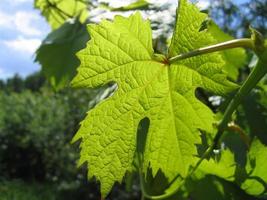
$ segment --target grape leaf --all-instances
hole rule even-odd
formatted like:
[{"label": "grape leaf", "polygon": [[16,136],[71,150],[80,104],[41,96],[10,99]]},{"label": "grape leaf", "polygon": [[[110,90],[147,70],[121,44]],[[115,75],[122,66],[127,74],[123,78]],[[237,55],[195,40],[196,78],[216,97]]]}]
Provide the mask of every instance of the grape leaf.
[{"label": "grape leaf", "polygon": [[230,150],[226,149],[221,151],[218,160],[215,160],[211,158],[210,160],[203,160],[203,161],[199,167],[199,170],[206,174],[215,175],[219,177],[229,181],[233,181],[236,168],[236,164],[234,159],[234,155]]},{"label": "grape leaf", "polygon": [[80,50],[85,47],[86,42],[90,39],[85,25],[76,20],[74,23],[67,22],[58,29],[51,32],[43,42],[36,52],[36,56],[35,61],[39,62],[42,66],[42,71],[50,82],[53,87],[57,90],[62,88],[67,85],[74,76],[77,68],[79,64],[79,61],[75,54]]},{"label": "grape leaf", "polygon": [[67,19],[78,17],[79,21],[83,24],[85,22],[88,16],[88,12],[87,7],[88,1],[86,0],[35,0],[34,4],[35,8],[40,9],[41,13],[46,19],[53,29],[55,29],[59,27],[63,24],[64,24]]},{"label": "grape leaf", "polygon": [[[247,161],[245,169],[241,168],[242,169],[242,174],[237,174],[241,172],[241,171],[237,171],[236,166],[239,165],[235,161],[232,153],[228,150],[223,150],[221,156],[220,154],[221,159],[217,162],[212,159],[208,161],[204,160],[199,167],[198,170],[199,171],[206,175],[215,175],[225,180],[233,182],[238,184],[247,194],[257,196],[262,195],[264,192],[266,195],[267,180],[267,176],[265,172],[267,167],[266,161],[265,161],[267,154],[267,147],[258,140],[260,139],[254,138],[247,156]],[[241,182],[239,184],[239,180],[236,178],[241,178]],[[239,151],[235,153],[240,153]]]},{"label": "grape leaf", "polygon": [[[263,87],[258,87],[257,90],[253,90],[244,100],[242,104],[242,107],[239,108],[238,113],[238,119],[240,124],[245,128],[252,138],[256,136],[260,141],[266,145],[267,145],[267,103],[263,101],[266,99],[267,95],[267,90]],[[262,86],[265,86],[262,84],[261,82]]]},{"label": "grape leaf", "polygon": [[101,183],[101,193],[106,196],[116,181],[120,182],[126,172],[131,170],[136,147],[136,133],[139,122],[146,116],[150,121],[144,156],[144,170],[151,166],[153,176],[160,169],[170,182],[178,173],[184,178],[188,171],[189,166],[194,163],[197,152],[195,144],[200,143],[200,129],[211,133],[215,119],[212,111],[195,97],[196,88],[201,87],[213,93],[223,95],[235,89],[236,85],[228,81],[222,69],[225,62],[220,54],[216,53],[194,57],[172,64],[168,63],[167,58],[182,53],[207,45],[216,41],[212,35],[206,31],[198,31],[206,16],[198,11],[196,7],[185,0],[181,0],[177,13],[177,21],[168,56],[155,56],[152,47],[152,35],[149,21],[143,21],[139,12],[127,18],[116,16],[113,22],[104,20],[98,25],[89,25],[88,29],[92,39],[87,43],[87,47],[77,54],[81,62],[77,75],[71,83],[76,87],[95,87],[112,82],[117,83],[118,88],[114,95],[96,106],[93,110],[89,111],[88,115],[83,122],[73,141],[81,139],[81,157],[79,163],[89,162],[89,178],[95,176]]},{"label": "grape leaf", "polygon": [[239,188],[233,183],[226,181],[215,176],[208,175],[204,174],[202,174],[198,172],[197,176],[193,176],[190,181],[186,184],[186,189],[190,192],[187,199],[202,200],[253,200],[257,200],[257,198],[251,196],[246,194],[244,191]]},{"label": "grape leaf", "polygon": [[248,161],[246,166],[246,170],[248,174],[248,176],[246,180],[242,183],[241,188],[247,192],[248,194],[255,195],[260,195],[264,193],[266,193],[267,185],[267,175],[266,171],[267,167],[266,159],[267,155],[267,146],[266,146],[259,141],[259,140],[255,138],[251,144],[251,148],[248,155]]}]

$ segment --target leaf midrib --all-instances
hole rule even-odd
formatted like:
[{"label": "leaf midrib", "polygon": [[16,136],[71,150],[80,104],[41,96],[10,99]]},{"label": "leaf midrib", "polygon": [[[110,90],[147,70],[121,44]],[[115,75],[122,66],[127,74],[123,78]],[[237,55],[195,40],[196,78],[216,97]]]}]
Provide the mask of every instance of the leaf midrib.
[{"label": "leaf midrib", "polygon": [[[173,125],[174,129],[174,133],[176,134],[176,139],[177,137],[177,128],[176,124],[175,119],[174,109],[172,96],[171,91],[172,93],[170,78],[170,67],[168,67],[167,72],[168,85],[169,89],[169,93],[170,105],[172,114],[172,118],[174,126]],[[180,157],[179,160],[182,160],[183,164],[184,167],[185,165],[184,166],[185,161],[182,159],[179,140],[177,139],[178,148]]]}]

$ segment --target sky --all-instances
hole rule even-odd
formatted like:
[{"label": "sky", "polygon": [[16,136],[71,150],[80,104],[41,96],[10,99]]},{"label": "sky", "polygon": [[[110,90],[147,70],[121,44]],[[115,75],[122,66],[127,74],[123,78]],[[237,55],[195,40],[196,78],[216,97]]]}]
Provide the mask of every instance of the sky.
[{"label": "sky", "polygon": [[36,63],[33,62],[34,58],[34,53],[37,48],[40,44],[43,38],[49,33],[50,29],[44,18],[40,15],[38,10],[33,9],[33,0],[1,0],[0,7],[0,75],[0,79],[4,79],[12,76],[16,73],[24,77],[27,75],[40,69],[40,66]]},{"label": "sky", "polygon": [[[15,74],[19,74],[20,76],[24,77],[41,69],[38,63],[34,63],[34,55],[36,50],[41,43],[41,42],[50,31],[50,27],[45,20],[40,14],[39,10],[33,8],[33,0],[1,0],[0,5],[0,79],[5,79],[11,77]],[[128,2],[125,0],[109,0],[108,2],[114,6],[118,6],[122,1],[125,5]],[[207,0],[200,0],[198,5],[201,7],[207,6]],[[160,2],[167,2],[175,4],[177,3],[177,0],[161,0]],[[240,3],[245,0],[236,0],[237,3]],[[152,2],[159,2],[158,0],[149,0]]]}]

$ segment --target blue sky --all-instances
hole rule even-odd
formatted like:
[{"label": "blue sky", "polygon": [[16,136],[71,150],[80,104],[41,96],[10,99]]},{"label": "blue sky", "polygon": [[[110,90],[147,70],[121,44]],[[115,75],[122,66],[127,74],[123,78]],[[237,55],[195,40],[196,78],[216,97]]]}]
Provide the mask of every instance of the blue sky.
[{"label": "blue sky", "polygon": [[[16,73],[24,77],[29,74],[39,70],[40,68],[39,64],[34,62],[34,53],[42,41],[49,32],[50,28],[44,18],[40,15],[39,11],[33,8],[33,0],[1,0],[0,7],[0,75],[0,79],[5,79],[12,76]],[[111,2],[116,5],[118,2],[122,2],[122,0],[110,0],[107,2]],[[240,3],[246,0],[237,0],[234,2]],[[202,4],[205,5],[206,0],[201,0]],[[171,2],[176,2],[176,0],[164,0]]]},{"label": "blue sky", "polygon": [[0,79],[5,78],[12,76],[17,73],[24,77],[29,74],[40,69],[39,65],[33,62],[34,58],[34,53],[36,49],[40,44],[42,39],[46,36],[50,29],[44,18],[40,16],[38,10],[33,9],[33,0],[1,0],[0,7],[0,74]]}]

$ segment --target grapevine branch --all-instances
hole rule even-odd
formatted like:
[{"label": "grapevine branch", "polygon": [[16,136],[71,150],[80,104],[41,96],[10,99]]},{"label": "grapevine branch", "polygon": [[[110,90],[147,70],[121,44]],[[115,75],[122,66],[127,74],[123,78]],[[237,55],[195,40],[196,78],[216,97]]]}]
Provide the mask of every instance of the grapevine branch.
[{"label": "grapevine branch", "polygon": [[248,38],[243,38],[241,39],[236,39],[224,42],[209,46],[205,47],[190,51],[190,52],[180,54],[169,59],[170,64],[171,63],[174,63],[180,60],[204,54],[212,53],[213,52],[220,51],[228,49],[236,48],[241,47],[247,48],[254,49],[254,44],[252,39]]}]

